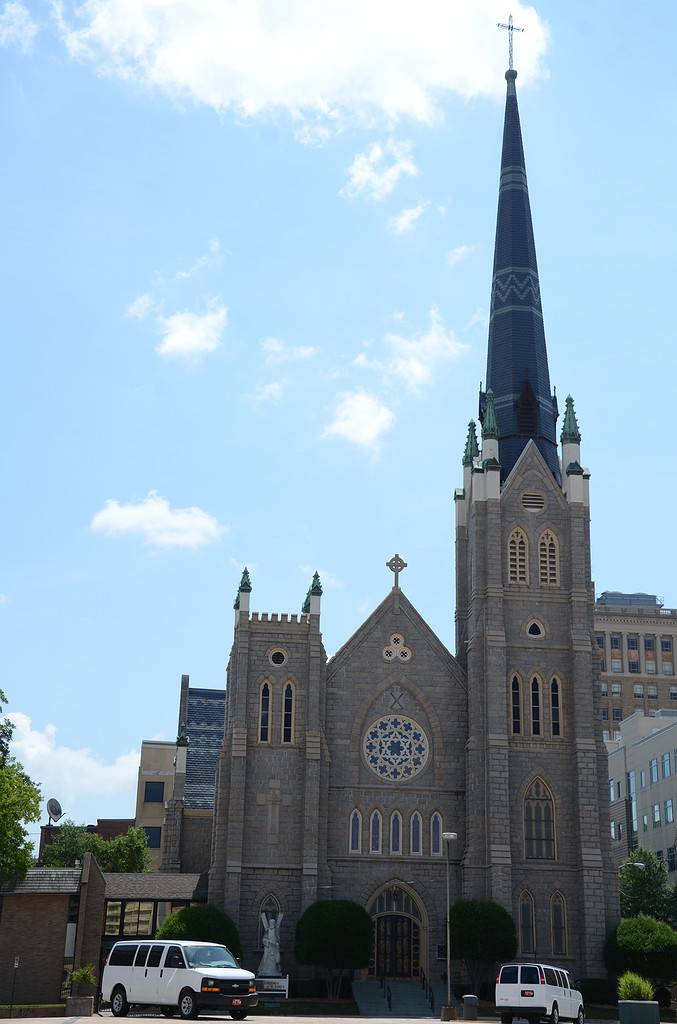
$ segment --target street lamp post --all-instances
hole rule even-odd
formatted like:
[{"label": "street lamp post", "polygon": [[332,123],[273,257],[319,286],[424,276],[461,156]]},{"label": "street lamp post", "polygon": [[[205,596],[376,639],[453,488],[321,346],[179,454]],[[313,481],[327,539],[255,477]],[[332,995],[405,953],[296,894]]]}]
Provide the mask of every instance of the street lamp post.
[{"label": "street lamp post", "polygon": [[450,844],[457,839],[457,833],[453,832],[442,832],[442,838],[445,842],[446,852],[446,962],[447,984],[447,1007],[451,1008],[451,958],[450,935]]}]

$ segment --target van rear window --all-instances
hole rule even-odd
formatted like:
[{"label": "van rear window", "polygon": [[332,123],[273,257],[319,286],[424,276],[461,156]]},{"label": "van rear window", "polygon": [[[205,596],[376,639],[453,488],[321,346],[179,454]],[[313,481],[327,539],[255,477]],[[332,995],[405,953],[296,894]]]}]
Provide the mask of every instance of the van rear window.
[{"label": "van rear window", "polygon": [[539,984],[539,972],[537,966],[527,965],[521,967],[521,975],[520,980],[522,984],[537,985]]},{"label": "van rear window", "polygon": [[129,966],[133,965],[135,955],[139,945],[117,945],[112,951],[109,962],[110,966]]},{"label": "van rear window", "polygon": [[503,967],[501,972],[500,981],[501,984],[518,984],[518,967],[514,965]]}]

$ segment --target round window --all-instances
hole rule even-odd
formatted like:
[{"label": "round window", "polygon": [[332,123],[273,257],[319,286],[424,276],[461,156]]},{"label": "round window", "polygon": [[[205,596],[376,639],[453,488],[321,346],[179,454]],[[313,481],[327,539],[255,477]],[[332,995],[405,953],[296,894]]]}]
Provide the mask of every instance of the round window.
[{"label": "round window", "polygon": [[285,664],[287,657],[286,653],[280,649],[276,649],[271,652],[269,656],[269,660],[273,665],[278,666]]}]

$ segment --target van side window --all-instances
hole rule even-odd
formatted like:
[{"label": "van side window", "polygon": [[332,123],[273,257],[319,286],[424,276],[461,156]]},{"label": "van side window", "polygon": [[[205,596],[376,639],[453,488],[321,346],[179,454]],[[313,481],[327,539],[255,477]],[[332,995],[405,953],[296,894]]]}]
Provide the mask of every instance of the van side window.
[{"label": "van side window", "polygon": [[507,966],[502,969],[500,983],[505,984],[518,984],[518,966]]},{"label": "van side window", "polygon": [[563,988],[566,988],[565,980],[562,972],[557,969],[556,973],[558,980],[558,985]]},{"label": "van side window", "polygon": [[539,972],[536,966],[529,965],[521,966],[521,984],[539,985]]},{"label": "van side window", "polygon": [[562,972],[564,977],[565,982],[565,986],[568,990],[569,989],[571,988],[571,984],[569,976],[567,972]]},{"label": "van side window", "polygon": [[135,955],[139,945],[119,945],[113,948],[109,962],[113,966],[133,966]]},{"label": "van side window", "polygon": [[184,968],[185,966],[184,959],[180,947],[176,946],[170,946],[167,952],[166,958],[164,966],[174,968]]},{"label": "van side window", "polygon": [[163,951],[164,951],[164,946],[158,945],[153,945],[147,960],[147,967],[158,967],[160,963]]},{"label": "van side window", "polygon": [[551,968],[546,967],[544,970],[547,985],[548,984],[559,988],[559,982],[555,970]]},{"label": "van side window", "polygon": [[134,966],[143,967],[145,966],[148,953],[151,947],[147,945],[139,945],[137,953],[134,962]]}]

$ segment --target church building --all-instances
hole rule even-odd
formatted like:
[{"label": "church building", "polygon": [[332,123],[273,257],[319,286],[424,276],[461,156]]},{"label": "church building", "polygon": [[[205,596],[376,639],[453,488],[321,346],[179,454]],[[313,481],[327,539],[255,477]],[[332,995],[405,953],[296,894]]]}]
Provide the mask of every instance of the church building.
[{"label": "church building", "polygon": [[[447,857],[452,897],[497,900],[516,920],[520,957],[554,960],[579,977],[604,976],[602,950],[606,933],[617,921],[617,880],[610,854],[606,752],[598,724],[599,662],[594,649],[588,472],[581,465],[580,436],[572,399],[567,397],[558,447],[556,428],[559,411],[551,388],[514,71],[506,72],[507,87],[491,299],[486,386],[479,396],[479,430],[471,419],[462,460],[462,484],[456,491],[456,652],[452,655],[407,598],[400,579],[407,566],[398,554],[389,561],[394,583],[379,606],[331,658],[326,658],[321,631],[322,586],[316,574],[300,614],[268,614],[252,610],[252,585],[246,569],[237,592],[233,644],[228,663],[223,741],[216,764],[203,756],[200,770],[215,773],[214,808],[187,803],[185,786],[176,782],[166,812],[162,856],[163,870],[209,870],[209,901],[221,906],[238,923],[246,962],[254,963],[261,945],[260,912],[282,913],[282,967],[293,967],[294,926],[303,910],[318,899],[352,899],[364,906],[374,919],[374,957],[368,972],[402,978],[433,974],[445,942]],[[191,747],[178,740],[176,772],[190,772]]]}]

